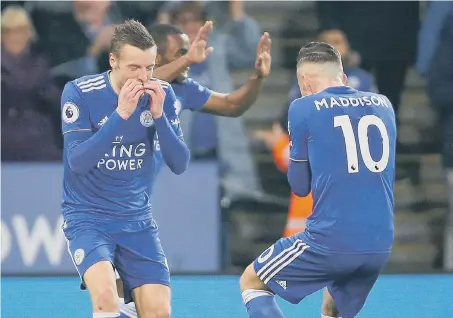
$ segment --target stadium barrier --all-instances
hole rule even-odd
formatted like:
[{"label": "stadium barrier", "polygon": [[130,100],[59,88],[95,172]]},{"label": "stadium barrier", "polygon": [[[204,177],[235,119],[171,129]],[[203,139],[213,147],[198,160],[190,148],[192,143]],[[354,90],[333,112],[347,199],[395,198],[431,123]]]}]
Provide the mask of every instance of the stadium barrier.
[{"label": "stadium barrier", "polygon": [[[2,275],[67,275],[76,273],[66,247],[66,242],[61,230],[62,220],[61,212],[62,170],[61,164],[14,164],[2,163],[1,240],[1,265]],[[172,272],[198,273],[202,272],[215,273],[221,271],[221,222],[219,198],[219,185],[218,168],[215,163],[205,162],[201,163],[193,162],[185,173],[179,176],[174,175],[167,169],[163,169],[154,190],[153,213],[159,226],[161,239]]]}]

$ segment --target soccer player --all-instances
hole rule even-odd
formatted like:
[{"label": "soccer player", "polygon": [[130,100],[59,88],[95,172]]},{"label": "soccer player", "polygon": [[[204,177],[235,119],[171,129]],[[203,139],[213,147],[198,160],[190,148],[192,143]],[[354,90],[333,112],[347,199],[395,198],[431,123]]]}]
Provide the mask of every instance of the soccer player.
[{"label": "soccer player", "polygon": [[[214,48],[207,47],[206,42],[212,29],[212,22],[208,21],[199,31],[197,38],[190,44],[187,36],[177,27],[166,24],[153,25],[149,30],[158,47],[158,54],[156,60],[156,68],[155,75],[170,82],[175,92],[178,103],[177,112],[186,109],[208,112],[219,116],[236,117],[244,113],[255,101],[259,93],[263,80],[270,74],[271,60],[270,50],[271,41],[267,33],[263,34],[257,48],[257,55],[254,72],[247,82],[237,90],[229,94],[223,94],[212,91],[188,77],[188,72],[190,64],[202,63]],[[125,304],[121,299],[121,317],[128,317],[133,318],[137,317],[133,303]],[[155,139],[155,156],[157,168],[161,166],[161,162],[159,150],[159,141]],[[120,297],[122,297],[122,283],[118,280],[118,289]]]},{"label": "soccer player", "polygon": [[158,55],[156,61],[156,76],[171,83],[181,107],[178,111],[186,109],[205,112],[221,116],[232,117],[238,117],[250,108],[256,100],[264,79],[269,75],[271,64],[271,41],[267,31],[263,34],[258,44],[255,66],[253,73],[245,84],[235,91],[227,94],[212,91],[188,77],[190,65],[202,63],[215,48],[207,47],[207,41],[212,29],[212,22],[208,21],[199,31],[197,36],[193,42],[189,44],[189,38],[177,27],[166,24],[158,24],[151,27],[149,31],[155,39],[158,46]]},{"label": "soccer player", "polygon": [[130,20],[117,26],[111,41],[110,65],[113,70],[100,74],[83,77],[67,83],[62,94],[62,129],[64,136],[64,148],[63,213],[65,221],[63,227],[72,259],[85,287],[89,290],[93,307],[93,317],[120,317],[114,268],[118,271],[124,283],[124,294],[127,302],[134,300],[141,317],[170,317],[170,306],[169,269],[159,240],[157,226],[152,217],[149,190],[154,174],[153,139],[156,132],[159,136],[161,157],[175,174],[182,174],[188,166],[190,154],[183,140],[178,117],[175,111],[176,100],[172,89],[168,83],[152,78],[157,52],[155,42],[144,26],[136,21]]},{"label": "soccer player", "polygon": [[299,303],[306,296],[326,287],[322,312],[323,317],[336,317],[351,318],[356,316],[363,306],[368,295],[389,257],[393,241],[393,227],[396,127],[394,110],[387,97],[374,93],[358,91],[345,85],[347,78],[344,74],[339,52],[329,44],[313,42],[301,48],[298,56],[297,75],[302,97],[291,104],[288,117],[288,124],[290,136],[290,161],[287,174],[292,191],[299,196],[305,196],[312,190],[315,207],[308,219],[305,231],[279,240],[262,253],[244,272],[240,280],[240,285],[244,303],[251,318],[284,317],[274,300],[274,293],[293,304]]}]

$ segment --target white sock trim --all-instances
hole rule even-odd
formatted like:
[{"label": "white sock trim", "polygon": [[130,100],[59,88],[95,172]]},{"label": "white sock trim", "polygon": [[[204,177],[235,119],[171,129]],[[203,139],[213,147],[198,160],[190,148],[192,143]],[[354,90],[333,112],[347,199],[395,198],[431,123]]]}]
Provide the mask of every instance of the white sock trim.
[{"label": "white sock trim", "polygon": [[244,304],[245,305],[252,300],[258,297],[265,296],[272,297],[275,295],[271,292],[262,290],[249,289],[242,292],[242,296]]},{"label": "white sock trim", "polygon": [[97,313],[93,313],[93,318],[115,318],[120,317],[120,313],[119,312],[115,313],[111,312],[95,312]]},{"label": "white sock trim", "polygon": [[124,299],[125,298],[119,298],[120,304],[120,312],[126,315],[131,318],[136,318],[138,317],[137,312],[135,306],[136,305],[132,302],[125,304]]},{"label": "white sock trim", "polygon": [[342,318],[340,317],[334,317],[322,315],[321,318]]}]

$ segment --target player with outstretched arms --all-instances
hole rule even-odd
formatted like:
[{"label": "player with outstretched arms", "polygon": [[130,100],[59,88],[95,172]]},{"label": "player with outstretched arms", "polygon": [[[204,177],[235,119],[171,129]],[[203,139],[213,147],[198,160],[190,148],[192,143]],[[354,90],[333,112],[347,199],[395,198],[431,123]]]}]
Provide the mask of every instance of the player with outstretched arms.
[{"label": "player with outstretched arms", "polygon": [[297,75],[302,96],[291,104],[288,117],[288,125],[290,136],[290,161],[288,169],[288,180],[294,193],[299,196],[305,196],[312,191],[315,208],[308,219],[305,231],[279,240],[260,255],[243,273],[240,283],[244,303],[251,318],[284,317],[274,298],[275,294],[296,305],[305,297],[325,287],[322,317],[354,318],[362,308],[370,291],[388,260],[393,242],[393,228],[396,127],[394,110],[388,98],[378,94],[358,91],[345,85],[347,79],[343,72],[340,54],[336,49],[325,43],[312,42],[301,49],[298,56]]},{"label": "player with outstretched arms", "polygon": [[62,128],[64,136],[63,229],[68,242],[68,249],[84,285],[89,291],[93,307],[93,317],[120,317],[114,268],[118,271],[124,283],[125,302],[134,301],[141,317],[170,317],[170,276],[167,262],[158,237],[158,228],[152,217],[149,189],[154,177],[153,138],[158,133],[163,160],[175,174],[182,174],[188,166],[190,154],[183,140],[178,117],[175,110],[176,100],[171,86],[166,82],[152,78],[157,51],[154,40],[143,25],[133,19],[117,26],[111,41],[111,51],[109,59],[112,70],[101,74],[82,77],[66,84],[62,96]]},{"label": "player with outstretched arms", "polygon": [[[208,112],[215,115],[229,117],[236,117],[244,113],[256,101],[264,80],[269,75],[271,66],[271,57],[270,53],[271,45],[270,35],[264,32],[257,46],[255,69],[246,83],[236,90],[228,94],[223,94],[210,90],[187,76],[190,65],[203,62],[214,48],[207,47],[207,40],[212,30],[212,21],[207,21],[200,31],[191,45],[187,36],[181,30],[174,26],[166,24],[153,25],[149,30],[158,47],[158,54],[156,60],[156,69],[154,75],[171,83],[178,102],[177,112],[187,109],[198,111]],[[121,300],[121,317],[130,318],[136,318],[137,314],[134,303],[125,304],[123,299],[122,282],[118,279],[118,289]],[[156,175],[162,165],[159,141],[156,137],[154,155],[156,162]]]}]

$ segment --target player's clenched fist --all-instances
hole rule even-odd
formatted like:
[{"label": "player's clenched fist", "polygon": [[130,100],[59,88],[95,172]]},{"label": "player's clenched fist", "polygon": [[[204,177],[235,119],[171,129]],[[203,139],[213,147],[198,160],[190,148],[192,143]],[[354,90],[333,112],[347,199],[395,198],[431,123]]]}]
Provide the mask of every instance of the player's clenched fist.
[{"label": "player's clenched fist", "polygon": [[124,119],[128,119],[134,112],[137,106],[139,98],[141,97],[144,91],[144,87],[142,82],[136,79],[128,79],[124,85],[121,89],[119,94],[118,101],[117,111],[120,116]]},{"label": "player's clenched fist", "polygon": [[157,81],[152,79],[145,83],[144,82],[144,87],[146,94],[147,92],[150,96],[150,110],[152,115],[154,119],[161,117],[163,113],[163,105],[165,100],[166,94],[160,83]]}]

